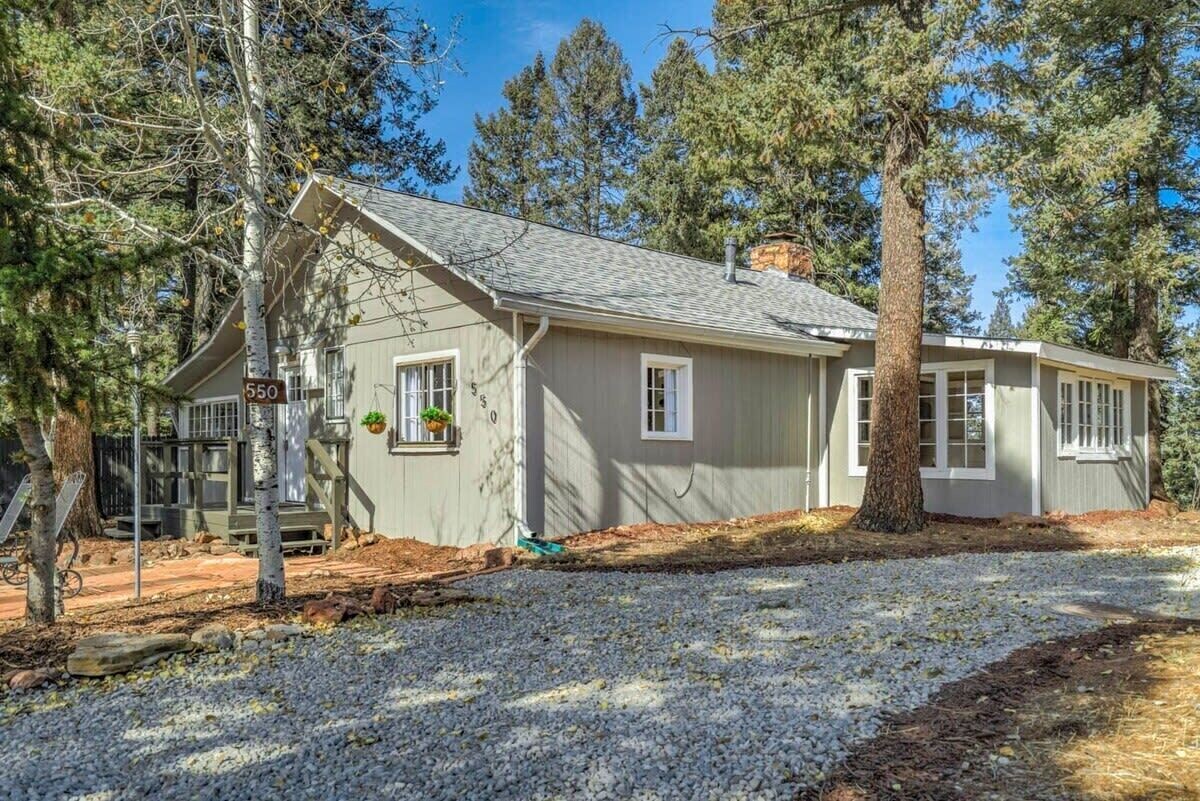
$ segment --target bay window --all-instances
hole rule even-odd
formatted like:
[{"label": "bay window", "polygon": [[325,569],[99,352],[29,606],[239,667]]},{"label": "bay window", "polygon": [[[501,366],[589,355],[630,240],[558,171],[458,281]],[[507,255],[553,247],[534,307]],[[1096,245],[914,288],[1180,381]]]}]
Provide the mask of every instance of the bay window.
[{"label": "bay window", "polygon": [[[994,431],[993,362],[983,361],[923,365],[919,379],[918,400],[918,430],[920,467],[922,478],[994,479]],[[874,373],[867,371],[851,371],[850,475],[865,475],[870,452],[871,416],[874,393]]]},{"label": "bay window", "polygon": [[1057,430],[1058,453],[1059,457],[1073,457],[1081,461],[1094,460],[1112,460],[1131,455],[1129,404],[1130,389],[1129,382],[1060,371],[1058,378]]}]

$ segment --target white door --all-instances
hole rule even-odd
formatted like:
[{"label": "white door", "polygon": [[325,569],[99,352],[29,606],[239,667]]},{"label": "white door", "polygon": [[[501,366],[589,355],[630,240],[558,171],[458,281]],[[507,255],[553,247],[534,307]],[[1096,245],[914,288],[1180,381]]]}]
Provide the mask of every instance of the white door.
[{"label": "white door", "polygon": [[282,408],[282,418],[280,442],[280,479],[282,500],[290,502],[304,502],[306,494],[305,481],[306,442],[308,435],[307,405],[300,370],[284,371],[283,376],[286,385],[287,403]]}]

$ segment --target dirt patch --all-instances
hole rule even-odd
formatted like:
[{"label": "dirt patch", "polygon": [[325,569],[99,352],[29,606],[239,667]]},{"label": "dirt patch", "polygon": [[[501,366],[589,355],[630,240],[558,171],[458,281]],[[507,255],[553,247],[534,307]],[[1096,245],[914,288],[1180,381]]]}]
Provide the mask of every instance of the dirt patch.
[{"label": "dirt patch", "polygon": [[[398,586],[434,583],[482,571],[485,565],[482,559],[461,559],[461,549],[429,545],[412,540],[384,540],[368,547],[335,554],[323,560],[309,559],[300,567],[289,559],[287,584],[288,598],[284,605],[263,609],[254,602],[253,583],[246,582],[229,587],[152,597],[139,603],[125,601],[84,607],[65,616],[50,630],[25,626],[21,621],[0,621],[0,671],[28,667],[62,667],[75,641],[91,634],[115,630],[143,633],[191,632],[209,623],[220,623],[234,629],[245,629],[297,618],[306,601],[322,598],[332,591],[368,603],[374,588],[382,583]],[[334,562],[341,563],[338,570],[328,569]],[[363,566],[361,572],[352,567]]]},{"label": "dirt patch", "polygon": [[438,546],[410,538],[381,539],[369,546],[350,550],[340,550],[331,554],[331,559],[365,565],[392,572],[419,571],[433,573],[464,569],[469,566],[458,560],[461,550],[451,546]]},{"label": "dirt patch", "polygon": [[965,799],[1071,801],[1179,801],[1200,798],[1200,635],[1182,622],[1119,624],[1092,633],[1019,650],[975,676],[944,687],[925,707],[891,718],[876,737],[859,745],[822,786],[801,794],[802,801],[944,801]]},{"label": "dirt patch", "polygon": [[931,514],[926,530],[913,534],[880,534],[858,530],[849,524],[854,511],[851,507],[833,507],[805,512],[799,510],[702,524],[639,524],[574,535],[561,541],[570,549],[564,558],[541,561],[538,565],[570,570],[615,569],[634,571],[710,571],[740,567],[791,565],[896,558],[913,558],[963,553],[1100,549],[1200,545],[1200,515],[1188,513],[1173,516],[1155,512],[1097,513],[1078,517],[1058,516],[1007,525],[1002,521]]}]

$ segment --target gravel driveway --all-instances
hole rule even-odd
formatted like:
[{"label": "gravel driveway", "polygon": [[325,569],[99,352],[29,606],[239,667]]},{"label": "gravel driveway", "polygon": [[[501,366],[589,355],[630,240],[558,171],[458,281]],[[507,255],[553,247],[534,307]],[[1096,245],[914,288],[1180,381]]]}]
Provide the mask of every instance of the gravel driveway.
[{"label": "gravel driveway", "polygon": [[977,555],[686,575],[510,571],[470,581],[466,587],[496,602],[377,620],[294,642],[270,656],[238,654],[229,665],[210,657],[157,678],[70,690],[56,701],[39,695],[46,709],[0,718],[0,799],[306,799],[689,799],[788,798],[837,760],[852,741],[872,734],[884,712],[918,705],[936,689],[1036,640],[1086,631],[1097,623],[1052,613],[1056,602],[1093,600],[1192,615],[1200,614],[1200,548],[1155,551]]}]

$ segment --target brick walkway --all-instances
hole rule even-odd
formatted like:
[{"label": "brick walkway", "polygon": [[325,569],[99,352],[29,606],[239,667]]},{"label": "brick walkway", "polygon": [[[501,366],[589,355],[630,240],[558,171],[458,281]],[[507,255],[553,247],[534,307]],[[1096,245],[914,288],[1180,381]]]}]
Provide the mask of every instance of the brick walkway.
[{"label": "brick walkway", "polygon": [[[160,594],[175,594],[209,589],[218,590],[253,580],[257,576],[258,560],[230,554],[161,561],[142,569],[142,597],[147,598]],[[66,601],[68,611],[108,602],[131,600],[133,588],[132,565],[126,564],[80,569],[83,579],[83,589],[80,595]],[[327,559],[320,556],[299,556],[286,559],[286,571],[289,576],[300,576],[318,568],[329,571],[334,575],[363,580],[394,581],[398,576],[364,565]],[[22,617],[25,606],[25,588],[0,583],[0,620]]]}]

